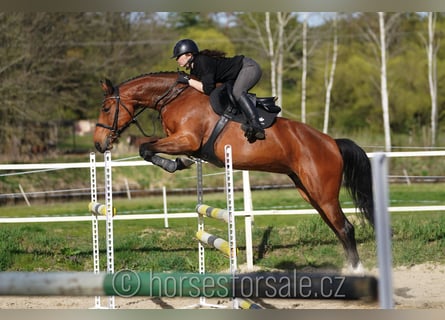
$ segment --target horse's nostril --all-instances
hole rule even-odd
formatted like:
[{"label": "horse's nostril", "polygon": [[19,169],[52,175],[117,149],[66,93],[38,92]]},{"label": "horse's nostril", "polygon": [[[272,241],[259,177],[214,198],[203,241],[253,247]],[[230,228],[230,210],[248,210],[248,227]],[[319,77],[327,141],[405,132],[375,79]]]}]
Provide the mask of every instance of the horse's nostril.
[{"label": "horse's nostril", "polygon": [[96,150],[100,151],[98,152],[103,152],[101,146],[102,145],[98,142],[96,142],[95,145]]}]

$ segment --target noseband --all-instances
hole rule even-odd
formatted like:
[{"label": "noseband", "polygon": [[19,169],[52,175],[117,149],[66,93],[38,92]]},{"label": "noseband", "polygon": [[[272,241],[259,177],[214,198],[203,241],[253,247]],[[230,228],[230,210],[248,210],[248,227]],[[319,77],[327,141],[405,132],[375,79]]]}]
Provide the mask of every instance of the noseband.
[{"label": "noseband", "polygon": [[[115,95],[110,97],[106,97],[103,101],[110,99],[115,99],[116,103],[116,105],[114,117],[112,126],[110,126],[106,124],[100,123],[96,123],[96,127],[101,127],[110,130],[110,135],[108,136],[114,139],[118,138],[123,131],[130,126],[131,123],[136,122],[137,122],[136,117],[137,116],[132,116],[130,111],[121,100],[120,98],[119,91],[119,87],[115,87],[113,92],[115,92]],[[120,106],[122,106],[125,111],[133,118],[123,126],[120,128],[118,128],[118,123]]]},{"label": "noseband", "polygon": [[[131,124],[135,123],[139,130],[144,136],[149,137],[145,132],[137,120],[137,117],[146,109],[151,108],[157,110],[160,114],[164,107],[182,93],[188,86],[184,86],[179,88],[176,92],[169,97],[170,92],[171,93],[178,83],[179,82],[175,82],[172,86],[169,87],[165,93],[158,98],[152,107],[144,107],[137,111],[133,116],[127,106],[121,101],[118,86],[114,87],[114,96],[104,98],[104,101],[110,99],[115,99],[116,105],[114,117],[112,127],[106,124],[100,123],[96,123],[96,127],[101,127],[111,131],[108,137],[114,140],[118,138]],[[119,128],[118,125],[119,114],[120,106],[130,115],[131,119]],[[160,102],[166,98],[168,98],[165,102],[160,105]]]}]

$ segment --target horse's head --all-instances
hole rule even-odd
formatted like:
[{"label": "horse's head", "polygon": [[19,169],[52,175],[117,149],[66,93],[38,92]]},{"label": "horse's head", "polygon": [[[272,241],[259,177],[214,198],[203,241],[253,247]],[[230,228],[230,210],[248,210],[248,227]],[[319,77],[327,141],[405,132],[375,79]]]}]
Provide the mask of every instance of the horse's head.
[{"label": "horse's head", "polygon": [[94,135],[94,141],[96,149],[100,152],[104,152],[111,149],[114,141],[119,138],[120,134],[133,123],[137,125],[141,132],[145,135],[141,127],[137,121],[137,117],[147,108],[156,110],[161,113],[163,108],[178,97],[189,86],[179,83],[177,80],[178,73],[168,72],[163,73],[145,74],[126,81],[118,86],[113,86],[110,80],[107,79],[101,82],[104,93],[104,99]]},{"label": "horse's head", "polygon": [[119,93],[119,86],[113,86],[110,80],[107,79],[101,82],[102,88],[104,92],[104,98],[94,134],[94,143],[97,150],[102,153],[113,148],[113,142],[117,140],[122,132],[131,124],[134,114],[134,100],[127,98]]}]

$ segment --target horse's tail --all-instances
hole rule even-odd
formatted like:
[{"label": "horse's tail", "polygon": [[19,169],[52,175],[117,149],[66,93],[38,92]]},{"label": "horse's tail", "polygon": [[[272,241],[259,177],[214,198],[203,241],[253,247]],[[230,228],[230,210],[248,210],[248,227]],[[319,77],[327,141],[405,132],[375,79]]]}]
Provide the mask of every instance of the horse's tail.
[{"label": "horse's tail", "polygon": [[335,139],[343,159],[344,164],[343,168],[344,178],[344,184],[348,190],[356,206],[370,223],[374,227],[374,209],[372,183],[372,179],[371,164],[369,159],[364,150],[354,142],[348,139]]}]

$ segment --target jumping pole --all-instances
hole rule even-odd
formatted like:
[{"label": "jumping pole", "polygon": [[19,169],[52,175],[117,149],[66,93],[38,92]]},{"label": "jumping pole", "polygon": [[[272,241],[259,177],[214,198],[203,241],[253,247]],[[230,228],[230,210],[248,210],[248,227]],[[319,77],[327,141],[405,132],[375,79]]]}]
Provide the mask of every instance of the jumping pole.
[{"label": "jumping pole", "polygon": [[[207,244],[219,250],[229,258],[230,267],[230,271],[233,279],[237,271],[237,252],[235,232],[234,195],[233,182],[232,149],[230,145],[225,145],[225,189],[227,209],[215,208],[202,203],[203,198],[202,195],[202,175],[198,174],[198,203],[195,209],[198,214],[198,230],[195,237],[199,240],[199,265],[201,274],[205,274],[204,269],[205,264],[203,243]],[[228,241],[204,231],[204,216],[221,220],[227,223],[228,231]],[[232,296],[232,305],[233,309],[239,309],[239,300],[234,296]]]},{"label": "jumping pole", "polygon": [[[93,253],[93,271],[95,275],[98,275],[100,271],[99,258],[99,242],[98,219],[97,214],[92,214],[92,231]],[[91,151],[90,156],[90,173],[91,201],[91,205],[97,202],[97,190],[96,167],[96,160],[95,153]],[[101,308],[101,303],[100,296],[96,296],[95,301],[94,308]],[[90,211],[91,213],[91,209],[89,207]]]},{"label": "jumping pole", "polygon": [[[196,159],[197,177],[197,207],[203,203],[203,182],[202,165],[203,161],[200,159]],[[206,274],[205,265],[205,249],[203,243],[200,241],[198,241],[198,255],[199,275],[203,276]],[[221,305],[214,304],[210,304],[206,302],[206,296],[202,295],[199,295],[199,304],[189,306],[188,308],[204,307],[223,308]],[[198,221],[197,232],[204,232],[204,218],[202,215],[198,215]]]},{"label": "jumping pole", "polygon": [[[99,253],[99,242],[98,219],[98,215],[106,215],[106,243],[107,265],[107,274],[114,274],[114,260],[113,227],[113,217],[116,212],[112,200],[112,178],[111,155],[111,151],[106,151],[104,154],[104,168],[105,190],[105,204],[98,203],[97,194],[97,183],[96,160],[95,153],[90,153],[90,172],[91,194],[91,201],[88,207],[90,212],[92,213],[92,226],[93,248],[93,266],[95,275],[99,274],[100,270]],[[108,296],[108,308],[113,309],[115,308],[115,301],[114,296]],[[94,308],[102,308],[101,303],[100,296],[96,296]]]},{"label": "jumping pole", "polygon": [[229,298],[233,297],[246,298],[323,299],[363,300],[374,301],[377,297],[377,282],[374,277],[364,276],[344,276],[336,274],[326,274],[287,272],[258,272],[233,275],[209,273],[205,274],[194,273],[138,272],[125,270],[112,274],[106,273],[94,274],[90,272],[0,272],[0,295],[19,296],[111,296],[129,297],[138,296],[163,297],[198,297]]}]

